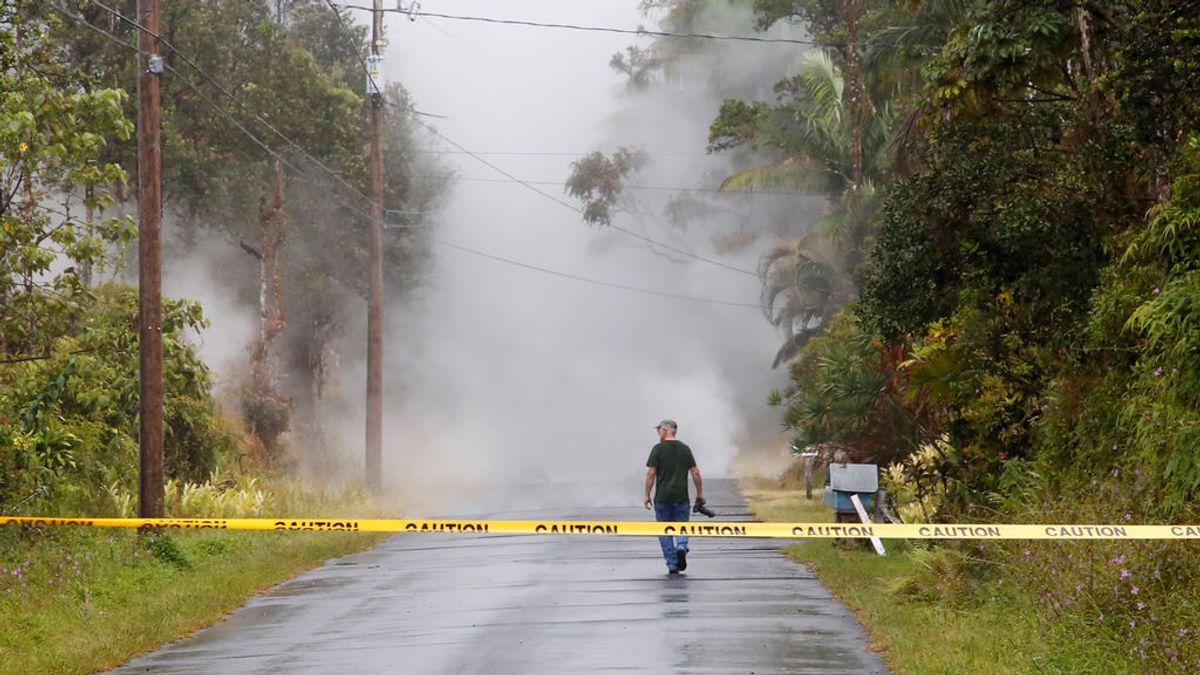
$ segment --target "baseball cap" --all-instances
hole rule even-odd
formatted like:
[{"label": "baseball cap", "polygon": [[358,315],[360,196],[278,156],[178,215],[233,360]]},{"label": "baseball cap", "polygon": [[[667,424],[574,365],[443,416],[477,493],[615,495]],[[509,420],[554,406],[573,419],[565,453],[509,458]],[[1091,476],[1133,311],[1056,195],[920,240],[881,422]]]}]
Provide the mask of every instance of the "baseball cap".
[{"label": "baseball cap", "polygon": [[664,419],[654,428],[656,429],[664,427],[677,431],[678,427],[677,423],[671,419]]}]

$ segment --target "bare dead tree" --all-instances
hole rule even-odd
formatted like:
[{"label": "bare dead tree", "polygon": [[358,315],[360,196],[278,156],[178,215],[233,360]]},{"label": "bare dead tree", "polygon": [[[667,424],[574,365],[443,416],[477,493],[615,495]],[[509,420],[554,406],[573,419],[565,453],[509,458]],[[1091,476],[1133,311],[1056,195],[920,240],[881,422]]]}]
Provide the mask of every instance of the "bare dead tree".
[{"label": "bare dead tree", "polygon": [[279,394],[273,381],[272,358],[272,344],[286,325],[281,284],[280,254],[286,239],[283,192],[283,174],[280,162],[276,159],[268,188],[264,190],[259,202],[259,240],[257,248],[240,241],[241,248],[259,261],[259,332],[252,346],[250,387],[243,397],[242,407],[249,431],[260,441],[267,462],[273,461],[278,438],[287,428],[290,403]]}]

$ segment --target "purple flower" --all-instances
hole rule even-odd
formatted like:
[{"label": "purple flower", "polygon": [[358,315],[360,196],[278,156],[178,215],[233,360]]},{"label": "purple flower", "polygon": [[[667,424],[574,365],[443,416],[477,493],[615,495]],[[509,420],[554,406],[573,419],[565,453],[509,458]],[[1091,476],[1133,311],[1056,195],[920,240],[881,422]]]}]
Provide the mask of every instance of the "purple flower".
[{"label": "purple flower", "polygon": [[1129,577],[1130,576],[1130,572],[1126,569],[1122,569],[1120,572],[1120,579],[1123,580]]},{"label": "purple flower", "polygon": [[1136,627],[1136,620],[1132,619],[1130,619],[1129,622],[1129,624],[1131,628]]},{"label": "purple flower", "polygon": [[1157,367],[1154,371],[1154,375],[1157,377],[1161,377],[1162,376],[1164,371],[1162,367]]},{"label": "purple flower", "polygon": [[1155,287],[1152,292],[1154,295],[1158,295],[1160,292],[1160,288],[1156,287]]},{"label": "purple flower", "polygon": [[1143,610],[1145,607],[1145,603],[1141,601],[1140,601],[1136,603],[1136,606],[1139,611]]},{"label": "purple flower", "polygon": [[1103,621],[1105,616],[1103,612],[1100,612],[1098,618],[1099,621]]},{"label": "purple flower", "polygon": [[1138,594],[1140,590],[1138,586],[1134,585],[1133,587],[1132,585],[1130,592],[1133,596]]},{"label": "purple flower", "polygon": [[1189,632],[1187,628],[1180,628],[1178,631],[1178,636],[1181,637],[1185,637],[1188,633]]},{"label": "purple flower", "polygon": [[1125,556],[1122,554],[1109,560],[1110,564],[1123,564],[1125,560]]},{"label": "purple flower", "polygon": [[1031,557],[1032,553],[1029,549],[1024,549],[1023,551],[1023,555],[1027,558]]}]

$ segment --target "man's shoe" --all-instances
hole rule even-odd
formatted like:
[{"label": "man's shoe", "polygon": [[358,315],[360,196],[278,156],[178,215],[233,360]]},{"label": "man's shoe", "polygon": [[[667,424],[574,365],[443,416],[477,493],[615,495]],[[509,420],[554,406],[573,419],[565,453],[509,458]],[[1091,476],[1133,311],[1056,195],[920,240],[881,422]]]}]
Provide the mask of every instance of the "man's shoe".
[{"label": "man's shoe", "polygon": [[680,572],[685,571],[687,567],[686,556],[688,552],[688,549],[677,549],[677,567]]},{"label": "man's shoe", "polygon": [[680,573],[679,569],[673,568],[669,568],[668,575],[671,576],[678,576]]}]

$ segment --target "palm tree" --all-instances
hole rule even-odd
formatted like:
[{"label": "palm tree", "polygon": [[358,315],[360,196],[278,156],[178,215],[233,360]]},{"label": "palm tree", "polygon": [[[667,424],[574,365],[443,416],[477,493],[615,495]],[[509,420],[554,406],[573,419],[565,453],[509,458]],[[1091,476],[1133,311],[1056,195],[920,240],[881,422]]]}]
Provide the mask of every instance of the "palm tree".
[{"label": "palm tree", "polygon": [[758,269],[762,288],[760,301],[768,322],[780,329],[785,338],[773,361],[772,368],[776,368],[796,356],[799,350],[808,340],[822,332],[835,314],[853,298],[855,289],[850,277],[842,268],[842,255],[829,237],[813,233],[792,242],[778,245],[762,256]]},{"label": "palm tree", "polygon": [[[852,299],[856,290],[854,275],[862,258],[877,200],[876,189],[887,161],[891,117],[888,106],[867,106],[866,113],[852,116],[844,79],[830,52],[817,49],[806,54],[799,74],[776,85],[778,105],[726,101],[710,130],[709,149],[717,151],[742,145],[776,154],[778,161],[734,174],[722,182],[721,190],[787,189],[824,198],[828,201],[829,211],[800,238],[777,246],[763,255],[758,272],[763,284],[762,307],[770,322],[781,329],[785,340],[774,361],[774,368],[792,358],[806,341],[822,331],[829,319]],[[856,130],[856,118],[863,126]]]}]

